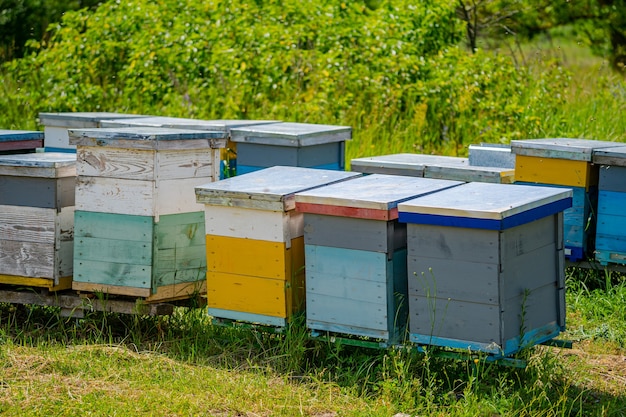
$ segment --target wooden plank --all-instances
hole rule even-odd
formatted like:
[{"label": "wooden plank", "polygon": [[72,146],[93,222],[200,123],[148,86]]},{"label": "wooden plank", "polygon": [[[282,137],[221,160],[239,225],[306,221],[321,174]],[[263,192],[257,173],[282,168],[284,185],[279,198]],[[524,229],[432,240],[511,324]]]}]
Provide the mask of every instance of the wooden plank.
[{"label": "wooden plank", "polygon": [[505,266],[507,262],[515,257],[530,253],[534,253],[538,250],[552,244],[556,244],[555,238],[557,231],[556,215],[553,215],[536,220],[536,221],[505,230],[500,233],[500,256],[502,265]]},{"label": "wooden plank", "polygon": [[414,257],[409,254],[407,258],[408,282],[408,289],[409,297],[437,298],[458,301],[480,303],[498,306],[500,302],[499,273],[499,267],[497,263],[489,263],[454,260],[450,260],[420,257]]},{"label": "wooden plank", "polygon": [[409,301],[409,308],[410,312],[409,323],[411,338],[418,335],[431,344],[439,344],[436,338],[447,338],[474,343],[494,344],[497,351],[502,344],[502,336],[500,326],[500,308],[496,305],[459,301],[436,297],[410,296]]},{"label": "wooden plank", "polygon": [[385,335],[389,331],[387,309],[387,302],[375,303],[364,302],[360,300],[346,299],[341,297],[323,296],[316,294],[307,294],[307,320],[312,329],[324,330],[326,329],[320,329],[319,322],[374,330],[374,332],[370,332],[369,336],[378,337]]},{"label": "wooden plank", "polygon": [[547,285],[534,289],[525,294],[521,294],[516,297],[507,299],[502,315],[504,325],[503,328],[503,339],[511,339],[552,323],[556,323],[558,318],[559,308],[557,296],[559,292],[555,285]]},{"label": "wooden plank", "polygon": [[624,215],[624,207],[626,207],[626,192],[616,192],[612,191],[600,190],[598,197],[598,204],[597,206],[599,219],[603,215],[615,215],[617,216]]},{"label": "wooden plank", "polygon": [[76,291],[85,291],[91,293],[96,293],[120,295],[135,297],[149,297],[151,293],[150,288],[137,288],[124,285],[120,286],[90,282],[83,282],[74,280],[72,284],[72,289]]},{"label": "wooden plank", "polygon": [[[499,235],[497,231],[436,226],[437,225],[429,225],[407,224],[407,245],[409,258],[429,258],[447,261],[457,261],[478,262],[498,264],[499,260]],[[419,273],[428,266],[422,264]],[[412,273],[417,271],[409,271]]]},{"label": "wooden plank", "polygon": [[159,291],[159,288],[175,285],[191,284],[206,280],[206,266],[199,268],[192,268],[184,269],[180,268],[176,269],[155,269],[153,273],[153,291]]},{"label": "wooden plank", "polygon": [[122,236],[118,239],[108,239],[84,237],[76,237],[74,242],[75,246],[75,253],[74,258],[78,261],[100,261],[106,263],[112,263],[151,266],[153,260],[152,241],[143,242],[124,240]]},{"label": "wooden plank", "polygon": [[22,241],[54,244],[57,231],[56,226],[56,218],[57,210],[53,208],[28,207],[9,205],[0,205],[0,235],[3,240]]},{"label": "wooden plank", "polygon": [[598,165],[617,166],[626,166],[626,144],[622,143],[615,147],[598,149],[594,150],[593,155],[593,162]]},{"label": "wooden plank", "polygon": [[599,233],[596,236],[596,249],[603,252],[613,253],[617,253],[626,254],[626,236],[622,233],[617,232],[614,234],[610,235]]},{"label": "wooden plank", "polygon": [[599,189],[602,191],[608,191],[626,193],[626,166],[601,166],[599,170],[600,175],[599,182]]},{"label": "wooden plank", "polygon": [[75,224],[74,226],[75,238],[83,237],[107,239],[118,239],[123,236],[124,240],[138,242],[153,242],[153,229],[154,219],[149,216],[135,216],[119,214],[76,210],[75,215]]},{"label": "wooden plank", "polygon": [[[74,280],[72,286],[73,290],[98,291],[109,292],[115,294],[140,296],[145,298],[151,294],[152,267],[148,265],[136,265],[112,262],[95,261],[75,259],[74,266]],[[105,287],[110,290],[104,291]]]},{"label": "wooden plank", "polygon": [[207,253],[207,266],[209,272],[218,272],[259,277],[263,277],[281,280],[287,280],[291,275],[292,271],[287,269],[289,252],[284,243],[249,239],[244,239],[220,236],[207,235],[206,249]]},{"label": "wooden plank", "polygon": [[[72,280],[71,276],[62,277],[57,280],[44,278],[32,277],[28,277],[9,275],[0,274],[0,283],[10,285],[30,287],[40,287],[48,289],[50,291],[59,291],[71,288]],[[2,302],[6,302],[7,301],[1,298]]]},{"label": "wooden plank", "polygon": [[596,231],[597,235],[607,236],[623,236],[626,229],[626,215],[615,215],[603,214],[598,217],[598,219]]},{"label": "wooden plank", "polygon": [[209,308],[214,308],[279,317],[287,317],[292,312],[287,310],[287,301],[289,289],[285,281],[281,280],[214,272],[209,271],[207,275],[207,300]]},{"label": "wooden plank", "polygon": [[206,278],[204,272],[200,280],[195,280],[188,282],[179,282],[169,285],[160,285],[156,287],[156,292],[147,297],[145,301],[148,303],[153,303],[157,302],[181,300],[189,299],[205,295],[206,293]]},{"label": "wooden plank", "polygon": [[[306,213],[305,216],[304,236],[306,245],[315,245],[385,253],[389,253],[393,247],[394,241],[388,230],[390,226],[387,221],[380,221],[368,219],[348,218]],[[399,229],[398,233],[403,233]],[[406,242],[400,246],[405,246]]]},{"label": "wooden plank", "polygon": [[150,181],[119,179],[114,178],[86,177],[79,177],[76,192],[76,209],[86,211],[157,217],[163,215],[202,211],[203,206],[195,202],[194,187],[206,183],[207,178],[194,178],[170,180],[164,180],[157,183]]},{"label": "wooden plank", "polygon": [[191,150],[163,151],[110,148],[86,147],[80,147],[77,152],[77,174],[81,176],[91,176],[113,178],[144,180],[195,178],[207,178],[207,182],[214,180],[218,175],[219,168],[213,165],[212,154],[218,151],[208,149],[204,150]]},{"label": "wooden plank", "polygon": [[238,165],[243,165],[263,167],[282,166],[301,166],[298,162],[298,156],[299,148],[290,146],[273,146],[264,144],[248,143],[243,142],[238,144],[237,151],[237,161]]},{"label": "wooden plank", "polygon": [[511,184],[515,182],[514,170],[505,168],[489,167],[457,166],[453,165],[447,166],[443,165],[426,165],[424,172],[424,178],[440,179],[473,182],[471,181],[504,184]]},{"label": "wooden plank", "polygon": [[69,276],[73,276],[73,264],[74,244],[73,239],[69,241],[61,241],[55,248],[54,262],[55,280],[58,280],[58,277]]},{"label": "wooden plank", "polygon": [[44,126],[44,147],[62,148],[71,149],[76,149],[76,145],[70,145],[69,141],[69,137],[67,127],[53,126]]},{"label": "wooden plank", "polygon": [[580,161],[563,159],[543,158],[521,155],[516,155],[516,162],[515,175],[516,181],[527,182],[535,182],[540,183],[589,188],[590,186],[597,185],[598,179],[598,167],[591,164],[585,161]]},{"label": "wooden plank", "polygon": [[64,310],[70,310],[76,313],[80,310],[113,312],[124,314],[155,315],[169,315],[173,313],[174,305],[161,303],[157,304],[146,304],[139,300],[129,300],[109,299],[107,296],[102,299],[97,298],[92,294],[88,297],[71,294],[43,294],[30,291],[20,291],[0,290],[0,297],[3,301],[15,304],[27,304],[59,307]]},{"label": "wooden plank", "polygon": [[55,257],[54,245],[47,243],[41,243],[17,241],[5,240],[0,240],[0,274],[54,279],[55,275],[54,264],[55,266],[54,255]]},{"label": "wooden plank", "polygon": [[194,246],[198,246],[205,247],[205,231],[204,212],[199,212],[185,213],[161,216],[158,223],[154,224],[154,240],[156,247],[161,250],[165,249],[180,248]]},{"label": "wooden plank", "polygon": [[93,146],[135,149],[143,149],[168,150],[223,148],[226,143],[225,132],[221,132],[155,127],[122,127],[120,128],[80,129],[68,129],[70,144],[82,146]]},{"label": "wooden plank", "polygon": [[515,159],[516,155],[512,153],[510,145],[483,143],[478,144],[470,144],[468,150],[469,166],[498,167],[514,169],[515,167]]},{"label": "wooden plank", "polygon": [[[385,288],[382,294],[386,294],[387,283],[393,278],[387,276],[387,265],[388,259],[386,254],[373,252],[329,247],[306,244],[305,253],[307,277],[307,294],[312,293],[327,295],[334,293],[339,297],[341,293],[347,298],[355,297],[360,300],[369,299],[373,302],[377,300],[384,302],[378,289]],[[348,294],[348,285],[361,287],[352,296]]]},{"label": "wooden plank", "polygon": [[[500,290],[503,299],[507,300],[513,298],[527,291],[533,291],[546,285],[551,285],[555,288],[559,288],[559,275],[556,273],[560,256],[555,244],[552,243],[544,247],[502,261],[502,268]],[[505,301],[504,307],[507,308]]]},{"label": "wooden plank", "polygon": [[205,206],[205,226],[207,235],[211,235],[277,242],[288,242],[293,238],[303,236],[303,215],[290,212],[286,213],[282,211],[260,210],[237,207]]},{"label": "wooden plank", "polygon": [[191,246],[165,249],[160,248],[156,248],[154,260],[153,264],[155,277],[162,272],[167,271],[180,271],[189,269],[206,271],[206,249],[204,245]]}]

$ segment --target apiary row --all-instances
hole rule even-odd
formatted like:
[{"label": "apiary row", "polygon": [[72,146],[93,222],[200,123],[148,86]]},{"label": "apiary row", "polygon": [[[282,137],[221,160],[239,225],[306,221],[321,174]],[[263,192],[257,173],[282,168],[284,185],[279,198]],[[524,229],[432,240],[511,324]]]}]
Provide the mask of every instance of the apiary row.
[{"label": "apiary row", "polygon": [[626,184],[626,144],[621,143],[578,139],[557,138],[551,139],[513,140],[509,146],[499,145],[469,145],[469,158],[461,158],[411,154],[398,154],[354,159],[351,163],[352,169],[364,173],[383,173],[435,178],[456,178],[468,181],[508,183],[568,188],[573,191],[573,206],[564,212],[564,232],[566,259],[572,262],[595,260],[605,266],[613,264],[626,264],[626,229],[623,217],[624,187],[620,184]]},{"label": "apiary row", "polygon": [[[283,165],[296,165],[302,156],[318,169],[282,166],[264,169],[259,164],[245,174],[221,180],[220,159],[232,132],[148,126],[69,130],[68,141],[77,148],[77,154],[49,152],[6,156],[0,184],[1,219],[7,238],[0,238],[0,268],[13,264],[13,270],[0,269],[0,283],[39,286],[55,290],[72,287],[76,291],[94,291],[142,298],[148,302],[185,298],[197,293],[206,294],[210,314],[217,318],[283,327],[297,314],[306,314],[309,330],[399,343],[406,342],[476,350],[506,356],[521,348],[555,338],[565,325],[564,276],[564,215],[573,203],[571,187],[542,187],[514,184],[512,168],[469,165],[467,159],[414,155],[428,160],[417,174],[399,171],[397,161],[392,175],[365,175],[343,171],[345,127],[267,122],[275,137],[258,131],[249,141],[283,156],[283,146],[298,149]],[[29,248],[36,243],[49,251],[45,258]],[[40,264],[53,265],[47,275],[33,270]],[[49,209],[47,224],[40,213],[29,209]],[[322,155],[337,162],[324,164]],[[49,240],[44,241],[41,229],[47,231]],[[23,177],[37,178],[28,184]]]}]

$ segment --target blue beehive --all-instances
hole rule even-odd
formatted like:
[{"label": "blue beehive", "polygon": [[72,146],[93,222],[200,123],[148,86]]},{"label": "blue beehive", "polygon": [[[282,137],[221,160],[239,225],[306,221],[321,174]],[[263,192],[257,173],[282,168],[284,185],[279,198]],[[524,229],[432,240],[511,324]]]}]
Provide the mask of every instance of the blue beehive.
[{"label": "blue beehive", "polygon": [[337,170],[345,170],[345,141],[351,139],[351,128],[347,126],[336,126],[317,124],[287,122],[231,129],[231,140],[237,144],[237,171],[238,175],[277,165]]},{"label": "blue beehive", "polygon": [[407,254],[410,338],[414,343],[485,352],[490,354],[508,356],[524,347],[552,339],[565,327],[564,257],[562,222],[562,211],[571,206],[571,190],[553,188],[482,183],[469,183],[430,195],[410,200],[398,205],[400,221],[407,223]]},{"label": "blue beehive", "polygon": [[617,147],[601,149],[594,152],[593,163],[600,165],[596,237],[595,259],[603,265],[613,264],[626,264],[626,213],[625,209],[626,205],[626,145]]},{"label": "blue beehive", "polygon": [[325,331],[355,336],[363,336],[393,343],[401,342],[406,321],[407,302],[406,261],[406,226],[397,221],[397,203],[421,195],[425,195],[462,184],[463,182],[374,174],[296,194],[296,209],[304,214],[307,320],[307,327],[316,331]]}]

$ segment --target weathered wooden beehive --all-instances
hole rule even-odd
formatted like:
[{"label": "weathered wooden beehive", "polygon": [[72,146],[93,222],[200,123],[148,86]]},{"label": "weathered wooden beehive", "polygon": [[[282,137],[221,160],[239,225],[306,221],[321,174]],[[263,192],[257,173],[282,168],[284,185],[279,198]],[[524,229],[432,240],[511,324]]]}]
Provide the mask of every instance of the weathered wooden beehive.
[{"label": "weathered wooden beehive", "polygon": [[0,156],[0,283],[40,287],[56,290],[70,288],[72,273],[74,198],[76,179],[76,155],[53,153],[30,153],[26,154]]},{"label": "weathered wooden beehive", "polygon": [[35,131],[13,130],[0,130],[0,155],[35,152],[37,148],[41,148],[43,145],[43,140],[44,136],[43,132]]},{"label": "weathered wooden beehive", "polygon": [[231,129],[231,140],[237,144],[237,171],[238,175],[274,166],[291,166],[335,170],[345,170],[345,141],[351,139],[351,128],[346,126],[336,126],[316,124],[286,122],[282,123],[237,128]]},{"label": "weathered wooden beehive", "polygon": [[595,250],[594,258],[603,265],[614,264],[626,264],[626,143],[621,146],[595,150],[593,156],[593,163],[599,166],[599,185]]},{"label": "weathered wooden beehive", "polygon": [[70,130],[70,141],[77,146],[77,174],[75,230],[74,274],[73,289],[142,297],[149,301],[183,299],[204,291],[206,267],[203,206],[196,203],[194,187],[215,180],[219,177],[219,151],[226,143],[223,132],[219,132],[150,128],[107,128],[88,130]]},{"label": "weathered wooden beehive", "polygon": [[204,130],[225,132],[228,139],[227,144],[221,151],[221,179],[226,178],[236,175],[236,143],[230,139],[230,130],[234,128],[253,126],[281,122],[274,120],[203,120],[183,118],[167,117],[143,117],[134,119],[119,119],[103,121],[100,127],[158,127],[199,130]]},{"label": "weathered wooden beehive", "polygon": [[71,112],[49,113],[43,112],[39,114],[39,121],[44,127],[44,145],[46,152],[75,152],[76,146],[69,143],[68,129],[95,128],[101,128],[101,121],[112,119],[137,118],[141,115],[106,112]]},{"label": "weathered wooden beehive", "polygon": [[470,166],[474,166],[497,167],[513,169],[515,168],[515,154],[512,153],[510,145],[485,143],[469,145],[469,155],[468,157]]},{"label": "weathered wooden beehive", "polygon": [[305,242],[307,325],[308,329],[379,339],[392,343],[402,343],[406,324],[406,314],[408,310],[406,256],[406,225],[398,222],[397,204],[402,201],[462,184],[463,182],[374,174],[296,194],[296,210],[304,214],[304,234]]},{"label": "weathered wooden beehive", "polygon": [[571,191],[556,188],[480,183],[469,183],[398,204],[399,221],[407,223],[409,318],[410,340],[419,344],[441,346],[507,356],[525,347],[551,339],[558,335],[565,325],[564,261],[562,225],[562,211],[571,206]]},{"label": "weathered wooden beehive", "polygon": [[196,187],[197,202],[205,204],[207,265],[207,291],[208,311],[213,317],[274,326],[284,326],[294,314],[304,309],[304,261],[303,214],[295,211],[294,193],[355,177],[361,174],[347,172],[277,166],[255,172]]},{"label": "weathered wooden beehive", "polygon": [[564,215],[566,258],[572,261],[578,261],[588,256],[594,247],[595,227],[596,222],[595,213],[597,203],[598,165],[592,164],[592,154],[594,150],[618,145],[617,143],[582,139],[556,138],[548,139],[515,140],[511,142],[512,151],[516,156],[515,181],[522,184],[555,185],[571,188],[574,194],[572,208],[565,211]]},{"label": "weathered wooden beehive", "polygon": [[353,171],[369,174],[377,173],[395,175],[400,175],[471,182],[473,181],[499,183],[512,183],[514,179],[514,170],[500,167],[470,166],[467,158],[419,154],[393,154],[388,155],[364,158],[351,159],[351,167]]}]

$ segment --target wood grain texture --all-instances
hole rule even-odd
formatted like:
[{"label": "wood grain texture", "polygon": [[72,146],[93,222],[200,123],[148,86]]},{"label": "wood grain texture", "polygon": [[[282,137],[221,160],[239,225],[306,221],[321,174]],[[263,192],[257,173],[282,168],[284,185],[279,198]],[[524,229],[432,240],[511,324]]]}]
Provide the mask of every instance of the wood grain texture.
[{"label": "wood grain texture", "polygon": [[56,220],[57,210],[53,208],[24,207],[9,205],[0,205],[0,238],[4,240],[37,242],[42,243],[48,243],[54,245],[56,232]]},{"label": "wood grain texture", "polygon": [[123,214],[143,216],[153,216],[157,217],[163,215],[202,211],[203,206],[195,202],[194,187],[206,183],[207,178],[193,178],[170,180],[165,180],[157,182],[151,181],[93,177],[79,177],[76,192],[76,209],[84,211]]},{"label": "wood grain texture", "polygon": [[77,174],[81,176],[89,176],[126,179],[148,180],[194,178],[203,177],[209,182],[219,177],[219,167],[214,164],[214,154],[219,152],[211,149],[204,150],[156,151],[110,148],[80,147],[77,152]]},{"label": "wood grain texture", "polygon": [[0,240],[0,274],[55,279],[55,249],[53,244],[6,240]]},{"label": "wood grain texture", "polygon": [[134,297],[149,297],[152,291],[148,288],[136,288],[125,285],[119,286],[107,284],[103,284],[88,282],[83,282],[74,280],[72,284],[72,289],[76,291],[84,291],[90,293],[98,293],[107,294],[124,295]]}]

